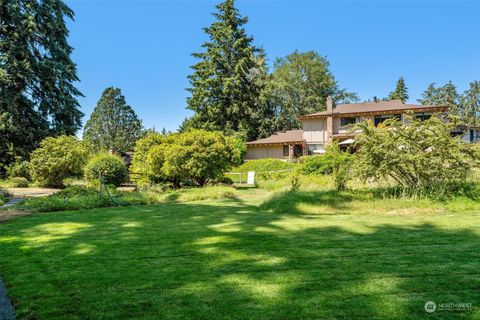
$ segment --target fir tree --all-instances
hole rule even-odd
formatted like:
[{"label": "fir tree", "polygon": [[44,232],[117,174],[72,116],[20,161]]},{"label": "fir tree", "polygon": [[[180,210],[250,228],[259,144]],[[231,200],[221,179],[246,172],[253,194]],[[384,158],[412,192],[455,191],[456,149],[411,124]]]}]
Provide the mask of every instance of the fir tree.
[{"label": "fir tree", "polygon": [[68,33],[64,18],[73,18],[73,12],[60,0],[10,0],[0,2],[0,115],[5,122],[0,129],[0,163],[8,164],[17,156],[26,157],[46,135],[73,134],[81,127],[80,120],[82,116],[76,97],[82,94],[73,86],[77,78],[75,65],[70,58],[72,50],[67,41]]},{"label": "fir tree", "polygon": [[448,83],[440,87],[436,87],[434,83],[430,84],[427,88],[422,94],[422,98],[417,100],[422,104],[425,105],[440,105],[449,106],[450,108],[448,114],[461,118],[462,118],[463,108],[461,97],[458,93],[456,88],[450,80]]},{"label": "fir tree", "polygon": [[247,35],[244,27],[249,19],[241,16],[235,7],[233,0],[227,0],[217,5],[217,12],[213,14],[216,20],[212,25],[204,29],[210,40],[202,45],[205,51],[192,55],[200,61],[192,66],[193,72],[189,77],[190,85],[189,91],[191,95],[187,100],[187,108],[195,112],[194,116],[183,123],[180,130],[188,130],[188,128],[199,128],[209,130],[220,130],[226,132],[240,132],[249,139],[257,137],[255,118],[259,103],[260,89],[256,79],[260,72],[256,57],[260,51],[252,44],[253,38]]},{"label": "fir tree", "polygon": [[396,86],[395,90],[390,93],[389,96],[389,100],[400,100],[404,103],[408,100],[409,96],[408,94],[408,90],[405,84],[404,78],[400,77],[396,84]]},{"label": "fir tree", "polygon": [[480,81],[474,81],[469,84],[469,89],[465,91],[462,98],[462,103],[464,112],[464,120],[468,123],[474,125],[478,125],[478,120],[480,109]]},{"label": "fir tree", "polygon": [[119,153],[128,151],[132,151],[136,141],[143,134],[141,120],[138,119],[133,109],[126,103],[125,98],[121,93],[121,89],[111,87],[105,89],[90,118],[87,122],[85,126],[83,138],[93,144],[94,148],[98,150],[111,151]]}]

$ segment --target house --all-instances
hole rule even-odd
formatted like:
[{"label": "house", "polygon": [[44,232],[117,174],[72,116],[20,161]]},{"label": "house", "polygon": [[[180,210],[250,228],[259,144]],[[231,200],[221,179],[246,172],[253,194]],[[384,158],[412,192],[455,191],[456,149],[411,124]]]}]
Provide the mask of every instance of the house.
[{"label": "house", "polygon": [[[274,158],[287,160],[291,160],[303,155],[307,155],[324,152],[326,146],[335,140],[342,145],[347,145],[353,143],[353,137],[359,132],[351,132],[352,125],[359,122],[370,120],[376,125],[390,118],[394,117],[404,121],[404,115],[412,112],[421,119],[428,119],[434,114],[440,114],[445,112],[450,108],[446,106],[439,106],[406,104],[399,100],[380,101],[375,99],[371,102],[334,105],[334,100],[330,96],[327,100],[327,110],[299,117],[303,124],[303,130],[291,130],[284,132],[278,132],[266,138],[248,142],[246,159]],[[480,127],[468,126],[458,126],[452,134],[461,135],[462,140],[476,142],[480,137]]]}]

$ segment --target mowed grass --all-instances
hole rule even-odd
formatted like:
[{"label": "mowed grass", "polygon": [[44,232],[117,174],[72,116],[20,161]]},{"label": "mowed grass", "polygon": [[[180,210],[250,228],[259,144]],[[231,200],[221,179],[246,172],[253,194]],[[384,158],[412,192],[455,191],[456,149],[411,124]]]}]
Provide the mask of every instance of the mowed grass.
[{"label": "mowed grass", "polygon": [[[245,190],[246,197],[177,204],[99,209],[31,215],[0,224],[0,270],[16,309],[18,319],[443,319],[480,319],[480,211],[450,213],[444,208],[439,212],[409,214],[373,211],[383,203],[370,204],[371,214],[354,214],[356,202],[328,191],[286,193],[263,202],[255,194],[255,190]],[[472,303],[472,309],[460,312],[440,310],[428,315],[423,306],[429,300],[439,303]],[[402,208],[401,200],[397,200],[397,207]]]}]

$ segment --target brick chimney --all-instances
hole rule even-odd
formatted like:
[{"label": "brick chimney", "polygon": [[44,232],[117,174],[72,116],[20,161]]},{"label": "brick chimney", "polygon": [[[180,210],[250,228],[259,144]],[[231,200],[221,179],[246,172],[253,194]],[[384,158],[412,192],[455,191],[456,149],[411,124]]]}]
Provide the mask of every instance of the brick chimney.
[{"label": "brick chimney", "polygon": [[328,96],[326,100],[326,105],[328,113],[329,112],[333,112],[333,100],[332,96]]},{"label": "brick chimney", "polygon": [[326,143],[328,144],[332,141],[333,131],[333,114],[334,102],[332,97],[328,96],[326,101],[327,111],[327,112],[332,114],[328,115],[326,121],[326,127],[327,125],[326,132]]}]

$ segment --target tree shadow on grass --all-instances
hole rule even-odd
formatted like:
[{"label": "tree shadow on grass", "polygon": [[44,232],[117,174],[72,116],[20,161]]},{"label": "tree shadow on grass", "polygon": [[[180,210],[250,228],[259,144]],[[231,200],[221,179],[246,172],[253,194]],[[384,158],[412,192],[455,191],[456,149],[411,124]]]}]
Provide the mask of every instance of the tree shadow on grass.
[{"label": "tree shadow on grass", "polygon": [[352,195],[347,193],[334,190],[313,190],[309,191],[301,190],[290,190],[282,192],[276,194],[266,201],[261,204],[260,210],[272,212],[279,214],[297,214],[301,213],[298,206],[302,204],[322,206],[328,207],[335,210],[347,211],[350,207],[349,205],[354,199]]},{"label": "tree shadow on grass", "polygon": [[[333,216],[306,217],[294,206],[288,208],[281,206],[267,214],[263,208],[238,202],[218,203],[214,205],[199,203],[140,207],[47,214],[28,217],[0,226],[0,267],[9,291],[16,305],[19,318],[141,319],[420,319],[424,318],[447,319],[473,319],[479,317],[478,308],[480,301],[478,262],[480,255],[480,238],[467,220],[460,221],[454,216],[433,217],[427,222],[416,222],[408,217],[366,217],[350,216],[346,219]],[[431,315],[425,312],[424,303],[430,300],[440,303],[473,303],[473,310],[459,312],[439,310]],[[334,196],[327,193],[312,193],[307,197],[327,199]]]}]

